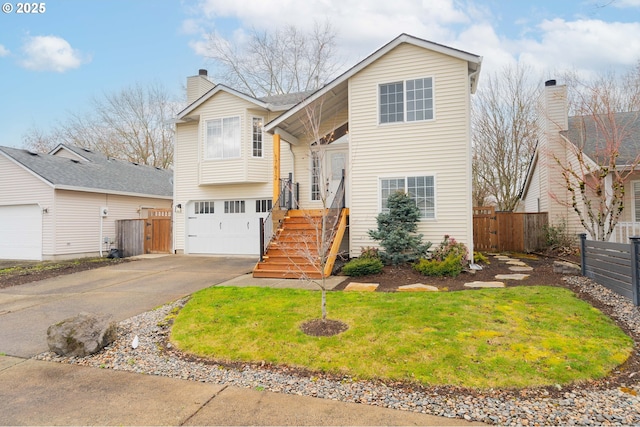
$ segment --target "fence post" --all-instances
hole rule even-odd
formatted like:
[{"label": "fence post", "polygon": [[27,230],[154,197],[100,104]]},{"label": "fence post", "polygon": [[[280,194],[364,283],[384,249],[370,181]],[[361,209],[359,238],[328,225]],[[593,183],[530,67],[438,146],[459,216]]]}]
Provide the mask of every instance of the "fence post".
[{"label": "fence post", "polygon": [[640,306],[640,282],[639,284],[640,276],[639,271],[638,256],[640,249],[640,237],[630,237],[631,245],[631,264],[632,290],[633,302],[635,306]]},{"label": "fence post", "polygon": [[582,276],[586,276],[586,233],[580,233],[579,236],[580,240],[581,262],[581,274]]}]

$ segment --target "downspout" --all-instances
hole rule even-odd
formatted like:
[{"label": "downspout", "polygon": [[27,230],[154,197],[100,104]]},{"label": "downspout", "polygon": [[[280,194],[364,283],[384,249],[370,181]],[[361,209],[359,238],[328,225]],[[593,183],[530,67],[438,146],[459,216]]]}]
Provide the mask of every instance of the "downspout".
[{"label": "downspout", "polygon": [[[472,270],[483,270],[480,265],[475,264],[474,255],[473,228],[473,197],[471,192],[468,197],[468,202],[471,208],[469,213],[470,217],[471,231],[471,235],[469,241],[469,249],[470,261],[469,268]],[[468,140],[471,148],[472,133],[471,124],[471,94],[472,88],[470,85],[469,90],[469,98],[468,111],[469,123]],[[472,158],[473,154],[471,149],[470,149],[468,161],[469,167],[471,169],[469,186],[472,190],[473,181],[472,176],[473,173],[472,168]],[[480,71],[480,65],[474,72],[469,74],[469,83]]]}]

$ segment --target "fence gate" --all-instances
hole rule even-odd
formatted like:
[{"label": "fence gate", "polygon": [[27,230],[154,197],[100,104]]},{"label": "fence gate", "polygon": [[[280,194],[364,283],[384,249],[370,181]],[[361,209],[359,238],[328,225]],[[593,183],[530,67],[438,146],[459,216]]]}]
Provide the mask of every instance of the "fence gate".
[{"label": "fence gate", "polygon": [[473,234],[474,250],[481,251],[497,251],[497,223],[495,209],[492,207],[474,207],[473,214]]},{"label": "fence gate", "polygon": [[148,211],[148,218],[144,220],[145,225],[144,230],[144,253],[152,254],[155,253],[170,253],[171,249],[172,233],[172,211],[169,209],[154,209]]}]

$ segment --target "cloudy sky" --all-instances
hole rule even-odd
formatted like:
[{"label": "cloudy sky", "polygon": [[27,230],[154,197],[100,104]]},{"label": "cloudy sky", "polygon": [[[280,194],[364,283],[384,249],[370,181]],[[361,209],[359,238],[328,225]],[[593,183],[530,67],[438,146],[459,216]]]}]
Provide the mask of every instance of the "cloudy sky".
[{"label": "cloudy sky", "polygon": [[553,77],[562,70],[570,69],[589,74],[607,71],[625,72],[640,60],[640,0],[393,0],[93,0],[89,1],[55,0],[39,3],[38,9],[28,10],[16,2],[2,0],[0,16],[0,145],[20,147],[27,129],[36,127],[45,131],[71,114],[86,111],[91,97],[114,92],[139,82],[151,81],[162,84],[177,97],[182,91],[186,76],[197,74],[197,69],[213,67],[203,55],[206,35],[214,31],[231,40],[241,40],[248,29],[264,30],[291,24],[303,28],[327,17],[336,29],[340,60],[350,67],[402,32],[484,56],[482,74],[495,72],[507,64],[523,61],[536,68],[542,79]]}]

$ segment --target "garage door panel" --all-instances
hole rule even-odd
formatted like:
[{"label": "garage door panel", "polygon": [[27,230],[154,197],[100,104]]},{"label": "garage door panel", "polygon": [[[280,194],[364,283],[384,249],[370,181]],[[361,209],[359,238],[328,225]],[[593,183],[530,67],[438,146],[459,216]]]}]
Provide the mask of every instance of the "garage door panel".
[{"label": "garage door panel", "polygon": [[[258,255],[260,238],[259,233],[259,218],[266,216],[266,213],[249,212],[245,213],[224,213],[224,201],[216,201],[216,213],[200,214],[195,214],[193,205],[188,208],[190,213],[187,219],[187,253],[214,254]],[[247,200],[245,204],[248,209],[256,204],[254,200]]]},{"label": "garage door panel", "polygon": [[0,259],[33,260],[42,260],[42,214],[39,205],[16,205],[14,206],[0,206]]}]

